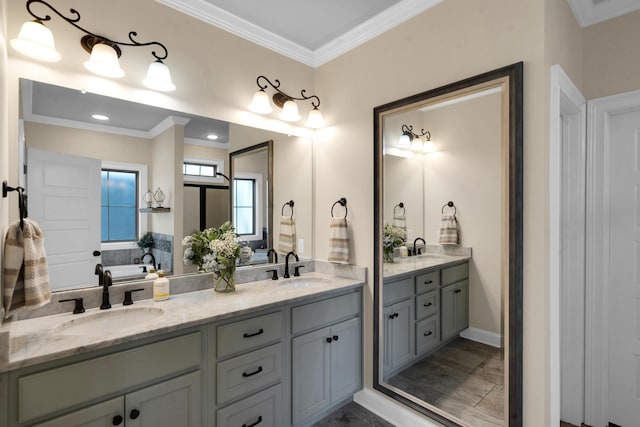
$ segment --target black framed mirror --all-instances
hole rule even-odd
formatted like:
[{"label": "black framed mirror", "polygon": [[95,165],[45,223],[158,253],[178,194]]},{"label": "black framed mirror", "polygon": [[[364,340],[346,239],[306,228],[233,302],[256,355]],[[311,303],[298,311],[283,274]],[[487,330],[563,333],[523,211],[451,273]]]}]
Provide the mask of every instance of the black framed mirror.
[{"label": "black framed mirror", "polygon": [[[522,336],[523,158],[523,66],[520,62],[385,104],[374,108],[374,368],[373,378],[375,389],[447,426],[473,425],[481,418],[486,425],[522,426]],[[463,289],[467,299],[456,315],[465,324],[453,334],[445,333],[447,293],[444,267],[456,272],[464,271]],[[459,389],[466,380],[458,378],[466,368],[474,373],[494,363],[493,382],[486,385],[467,406],[465,392]],[[454,200],[457,239],[455,244],[437,238]],[[400,330],[406,339],[396,339],[386,317],[399,318],[392,309],[399,300],[406,308],[407,321]],[[386,227],[402,226],[406,243],[390,252]],[[480,341],[468,367],[454,365],[463,359],[461,351],[476,345]],[[437,281],[428,293],[420,294],[418,279],[427,275]],[[474,406],[485,398],[494,402],[493,412],[478,412]],[[422,320],[418,313],[422,302],[429,300],[423,306],[439,307]],[[429,323],[429,344],[420,346],[421,327]],[[413,130],[408,146],[397,138],[410,126]],[[390,363],[399,346],[406,346],[405,357]],[[390,283],[404,285],[406,299],[390,287]],[[494,218],[494,235],[485,234],[491,227],[484,218]],[[448,366],[443,351],[457,359]],[[493,188],[493,194],[484,195],[485,182]],[[432,361],[442,367],[443,373],[427,363]],[[393,380],[407,371],[404,382]],[[401,202],[402,219],[395,217]],[[443,378],[449,383],[430,384]],[[492,359],[481,359],[484,354],[492,354]],[[487,140],[487,148],[480,144]]]}]

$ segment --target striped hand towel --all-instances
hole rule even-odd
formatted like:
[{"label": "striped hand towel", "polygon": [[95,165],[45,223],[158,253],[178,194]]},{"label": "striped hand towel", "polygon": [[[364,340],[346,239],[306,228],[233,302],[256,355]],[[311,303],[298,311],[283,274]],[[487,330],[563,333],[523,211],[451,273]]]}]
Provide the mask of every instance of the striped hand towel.
[{"label": "striped hand towel", "polygon": [[346,218],[342,217],[338,218],[332,217],[330,225],[329,251],[328,258],[328,262],[347,264],[349,260],[349,242],[347,224]]},{"label": "striped hand towel", "polygon": [[406,218],[404,214],[394,214],[393,219],[392,225],[403,229],[406,231]]},{"label": "striped hand towel", "polygon": [[278,252],[285,255],[290,252],[296,252],[296,233],[295,220],[288,216],[282,216],[280,222],[280,228],[278,246]]},{"label": "striped hand towel", "polygon": [[17,221],[10,225],[6,232],[3,259],[3,277],[4,289],[3,302],[5,310],[5,317],[27,308],[34,308],[42,306],[50,301],[51,295],[45,250],[43,233],[37,222],[24,218],[24,229],[19,228],[21,222]]},{"label": "striped hand towel", "polygon": [[442,245],[454,245],[459,243],[459,237],[457,220],[455,215],[443,214],[441,220],[441,225],[439,239],[439,243]]}]

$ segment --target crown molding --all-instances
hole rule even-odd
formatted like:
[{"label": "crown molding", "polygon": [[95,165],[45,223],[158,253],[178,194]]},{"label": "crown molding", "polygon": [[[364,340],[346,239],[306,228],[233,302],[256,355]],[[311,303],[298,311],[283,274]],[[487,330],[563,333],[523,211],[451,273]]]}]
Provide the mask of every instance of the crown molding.
[{"label": "crown molding", "polygon": [[636,0],[568,0],[571,9],[579,25],[582,28],[608,20],[625,14],[640,9],[640,1]]},{"label": "crown molding", "polygon": [[155,0],[160,3],[203,21],[311,67],[317,67],[326,63],[434,6],[445,0],[404,0],[387,9],[365,22],[314,51],[303,47],[298,44],[264,29],[203,0]]},{"label": "crown molding", "polygon": [[184,126],[189,123],[191,119],[183,117],[175,116],[168,116],[163,120],[146,133],[149,135],[149,138],[154,138],[156,137],[165,131],[175,126],[176,125],[180,125]]},{"label": "crown molding", "polygon": [[205,140],[193,138],[189,138],[185,137],[183,142],[186,144],[202,146],[210,148],[213,148],[227,150],[229,149],[228,143],[224,143],[220,142]]}]

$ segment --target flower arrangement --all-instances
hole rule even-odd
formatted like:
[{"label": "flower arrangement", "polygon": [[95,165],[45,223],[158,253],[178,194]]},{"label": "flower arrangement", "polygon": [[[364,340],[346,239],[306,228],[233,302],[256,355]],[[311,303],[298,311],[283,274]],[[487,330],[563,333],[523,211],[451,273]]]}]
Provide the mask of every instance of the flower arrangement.
[{"label": "flower arrangement", "polygon": [[153,239],[152,234],[151,232],[147,232],[137,241],[137,245],[141,248],[145,249],[146,248],[151,248],[153,245]]},{"label": "flower arrangement", "polygon": [[196,232],[191,235],[184,238],[182,244],[185,248],[183,258],[185,264],[190,264],[197,265],[199,271],[215,273],[216,281],[214,290],[224,292],[232,292],[235,288],[235,281],[234,274],[236,266],[236,261],[240,256],[241,252],[241,248],[236,239],[234,228],[228,220],[218,228],[210,228]]},{"label": "flower arrangement", "polygon": [[383,249],[384,261],[389,262],[393,262],[393,252],[395,247],[400,247],[406,242],[407,234],[405,229],[400,227],[385,224],[383,232]]}]

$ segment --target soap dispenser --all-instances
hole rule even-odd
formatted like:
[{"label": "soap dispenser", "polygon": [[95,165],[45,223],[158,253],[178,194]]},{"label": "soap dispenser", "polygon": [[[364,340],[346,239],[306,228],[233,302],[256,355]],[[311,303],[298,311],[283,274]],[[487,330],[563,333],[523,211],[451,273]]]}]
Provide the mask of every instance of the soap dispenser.
[{"label": "soap dispenser", "polygon": [[153,283],[153,299],[156,301],[162,301],[168,299],[170,294],[170,287],[169,280],[165,276],[163,272],[158,273],[158,278],[155,279]]},{"label": "soap dispenser", "polygon": [[145,280],[154,280],[158,278],[159,276],[155,269],[154,268],[150,268],[149,273],[145,276]]}]

